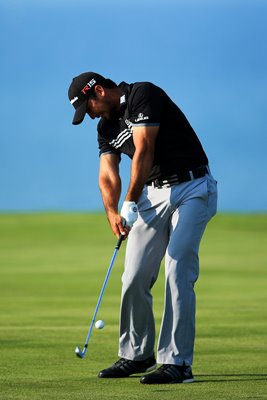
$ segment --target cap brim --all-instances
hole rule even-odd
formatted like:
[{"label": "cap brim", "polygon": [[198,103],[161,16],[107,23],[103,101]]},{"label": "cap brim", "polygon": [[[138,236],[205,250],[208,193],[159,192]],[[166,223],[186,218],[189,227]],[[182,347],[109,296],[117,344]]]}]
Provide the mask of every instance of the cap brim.
[{"label": "cap brim", "polygon": [[85,101],[76,109],[72,123],[73,125],[77,125],[81,123],[83,120],[85,116],[87,109],[87,101]]}]

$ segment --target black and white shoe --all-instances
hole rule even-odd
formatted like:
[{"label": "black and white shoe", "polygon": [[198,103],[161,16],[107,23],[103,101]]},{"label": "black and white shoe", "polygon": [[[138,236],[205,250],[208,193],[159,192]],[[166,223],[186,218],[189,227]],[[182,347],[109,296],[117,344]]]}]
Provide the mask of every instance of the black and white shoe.
[{"label": "black and white shoe", "polygon": [[181,366],[169,364],[163,364],[158,370],[152,373],[146,375],[141,378],[140,382],[144,384],[161,384],[186,383],[190,383],[194,382],[194,378],[191,367],[184,364]]},{"label": "black and white shoe", "polygon": [[134,374],[149,372],[154,370],[157,366],[155,357],[154,355],[146,360],[140,361],[136,361],[128,360],[124,358],[120,358],[116,363],[109,368],[100,371],[98,377],[101,378],[122,378],[127,377]]}]

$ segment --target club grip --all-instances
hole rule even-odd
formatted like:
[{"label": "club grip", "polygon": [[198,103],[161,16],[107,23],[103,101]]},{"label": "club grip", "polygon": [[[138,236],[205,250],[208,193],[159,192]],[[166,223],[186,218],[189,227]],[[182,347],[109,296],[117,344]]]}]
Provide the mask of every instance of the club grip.
[{"label": "club grip", "polygon": [[124,237],[125,236],[121,234],[119,238],[116,246],[115,249],[119,250]]}]

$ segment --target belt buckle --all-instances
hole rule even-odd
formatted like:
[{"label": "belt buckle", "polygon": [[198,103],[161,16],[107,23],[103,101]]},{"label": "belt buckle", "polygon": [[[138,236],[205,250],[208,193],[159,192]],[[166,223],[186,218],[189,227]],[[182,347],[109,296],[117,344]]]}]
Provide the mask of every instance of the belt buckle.
[{"label": "belt buckle", "polygon": [[188,171],[189,175],[191,181],[195,179],[194,172],[191,170]]},{"label": "belt buckle", "polygon": [[153,186],[156,188],[162,188],[162,183],[157,177],[153,182]]},{"label": "belt buckle", "polygon": [[172,184],[168,179],[164,179],[162,180],[158,179],[156,180],[157,182],[157,188],[161,189],[164,188],[169,188],[173,185]]}]

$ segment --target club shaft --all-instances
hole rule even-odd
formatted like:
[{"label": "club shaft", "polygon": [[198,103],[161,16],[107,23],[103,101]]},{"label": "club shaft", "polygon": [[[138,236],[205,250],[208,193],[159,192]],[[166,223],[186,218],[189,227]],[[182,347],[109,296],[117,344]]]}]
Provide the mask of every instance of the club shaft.
[{"label": "club shaft", "polygon": [[102,299],[108,280],[115,260],[120,247],[123,239],[123,235],[120,235],[120,237],[116,246],[107,272],[98,300],[93,317],[90,326],[86,339],[84,347],[84,351],[87,348],[88,344],[92,331],[96,318]]}]

